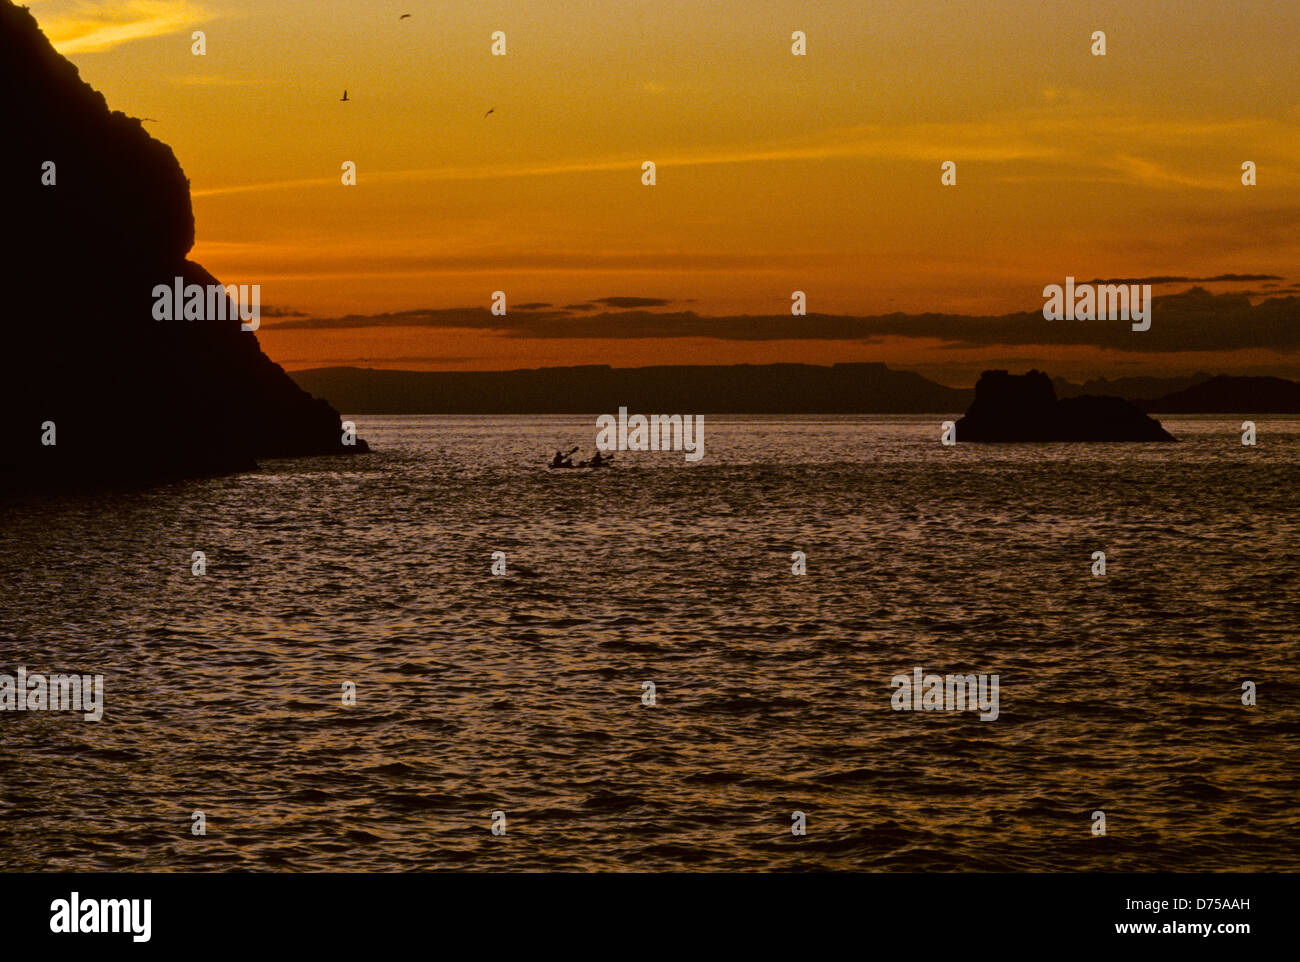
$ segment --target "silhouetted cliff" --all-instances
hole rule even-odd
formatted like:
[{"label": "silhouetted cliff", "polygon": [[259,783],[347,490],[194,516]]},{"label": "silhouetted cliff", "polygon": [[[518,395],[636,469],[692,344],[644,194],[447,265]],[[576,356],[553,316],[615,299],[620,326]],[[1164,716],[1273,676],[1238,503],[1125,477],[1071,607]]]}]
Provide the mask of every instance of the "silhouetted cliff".
[{"label": "silhouetted cliff", "polygon": [[[170,147],[153,139],[138,120],[109,109],[103,97],[80,79],[76,68],[54,50],[26,9],[0,0],[0,81],[6,93],[0,111],[0,196],[4,211],[4,351],[0,353],[0,410],[7,440],[0,450],[0,484],[104,481],[245,469],[258,457],[352,453],[366,448],[344,446],[337,411],[306,393],[261,352],[254,333],[240,331],[240,320],[154,320],[154,287],[180,276],[188,283],[216,284],[214,277],[186,258],[195,238],[188,182]],[[55,445],[42,444],[44,422],[55,423]]]},{"label": "silhouetted cliff", "polygon": [[1175,441],[1158,423],[1124,398],[1085,396],[1057,400],[1050,377],[1034,369],[1022,376],[1000,371],[984,371],[976,385],[976,396],[967,413],[956,424],[956,442],[1151,441]]}]

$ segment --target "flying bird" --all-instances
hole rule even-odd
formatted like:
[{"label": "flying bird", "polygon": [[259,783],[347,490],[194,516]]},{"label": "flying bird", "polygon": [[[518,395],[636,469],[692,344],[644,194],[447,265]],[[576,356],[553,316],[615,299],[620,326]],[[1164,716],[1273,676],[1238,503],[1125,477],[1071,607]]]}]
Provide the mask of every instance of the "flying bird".
[{"label": "flying bird", "polygon": [[349,101],[347,90],[345,89],[341,98],[341,102],[348,102]]},{"label": "flying bird", "polygon": [[406,19],[411,17],[411,14],[407,13],[400,16],[399,15],[399,20],[402,19]]},{"label": "flying bird", "polygon": [[150,118],[141,118],[141,122],[158,122],[156,119]]},{"label": "flying bird", "polygon": [[494,113],[494,108],[490,108],[484,115],[485,119],[488,115]]}]

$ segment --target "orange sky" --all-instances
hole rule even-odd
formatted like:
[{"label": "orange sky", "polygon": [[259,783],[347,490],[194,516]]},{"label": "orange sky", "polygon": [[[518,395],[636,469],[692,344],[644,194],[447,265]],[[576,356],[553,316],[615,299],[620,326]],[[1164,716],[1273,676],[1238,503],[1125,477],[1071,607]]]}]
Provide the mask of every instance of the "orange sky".
[{"label": "orange sky", "polygon": [[[173,148],[191,180],[199,238],[192,256],[227,283],[261,283],[263,304],[323,316],[486,305],[496,289],[512,302],[580,303],[611,296],[657,297],[701,314],[783,313],[798,288],[818,313],[998,313],[1041,308],[1043,286],[1065,278],[1263,273],[1298,282],[1300,193],[1300,10],[1292,0],[1229,3],[835,0],[814,4],[757,0],[531,0],[527,4],[412,0],[30,0],[39,23],[114,108],[159,120],[148,129]],[[511,368],[546,364],[880,360],[959,381],[987,360],[1054,359],[1061,370],[1096,372],[1292,364],[1290,354],[1122,355],[1093,348],[946,349],[932,341],[734,341],[715,339],[533,339],[478,330],[417,327],[278,331],[268,318],[258,337],[272,358],[297,368],[340,362],[414,368]],[[1241,161],[1257,162],[1259,186],[1241,186]],[[957,162],[957,187],[940,186],[940,163]],[[791,56],[790,33],[807,32],[808,56]],[[1091,33],[1107,31],[1107,56],[1091,56]],[[492,31],[506,31],[507,56],[490,55]],[[340,184],[342,162],[358,164],[358,186]],[[658,164],[656,187],[641,185],[642,161]],[[207,55],[192,55],[192,30],[206,32]]]}]

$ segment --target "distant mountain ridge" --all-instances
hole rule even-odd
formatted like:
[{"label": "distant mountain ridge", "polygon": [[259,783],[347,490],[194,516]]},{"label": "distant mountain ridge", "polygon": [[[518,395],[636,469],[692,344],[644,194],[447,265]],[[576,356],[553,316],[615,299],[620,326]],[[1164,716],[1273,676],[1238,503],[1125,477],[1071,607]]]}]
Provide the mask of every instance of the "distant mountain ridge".
[{"label": "distant mountain ridge", "polygon": [[1300,413],[1300,383],[1276,377],[1241,377],[1217,376],[1203,382],[1150,401],[1139,402],[1139,406],[1149,412],[1174,413],[1212,413],[1235,414],[1270,413]]},{"label": "distant mountain ridge", "polygon": [[974,391],[946,387],[913,372],[896,371],[878,363],[847,363],[828,366],[797,364],[615,368],[604,365],[490,372],[418,372],[339,367],[300,371],[291,375],[301,387],[351,414],[577,414],[614,412],[623,405],[633,412],[730,414],[859,413],[954,413],[966,409]]},{"label": "distant mountain ridge", "polygon": [[1126,376],[1113,379],[1105,378],[1092,378],[1080,385],[1061,377],[1054,377],[1052,381],[1057,397],[1062,399],[1084,395],[1120,397],[1132,401],[1152,400],[1193,386],[1208,380],[1215,375],[1204,372],[1199,372],[1192,375],[1177,377],[1143,376]]},{"label": "distant mountain ridge", "polygon": [[[955,413],[966,410],[976,391],[938,384],[917,373],[893,369],[878,363],[844,363],[831,366],[792,364],[618,368],[603,365],[482,372],[426,372],[347,367],[301,370],[290,375],[303,389],[352,414],[548,414],[614,412],[621,405],[640,412],[792,414],[833,413]],[[1066,400],[1083,395],[1121,397],[1146,411],[1176,413],[1294,413],[1300,384],[1280,378],[1197,375],[1183,377],[1131,377],[1089,380],[1081,386],[1058,377],[1051,380],[1057,397]]]}]

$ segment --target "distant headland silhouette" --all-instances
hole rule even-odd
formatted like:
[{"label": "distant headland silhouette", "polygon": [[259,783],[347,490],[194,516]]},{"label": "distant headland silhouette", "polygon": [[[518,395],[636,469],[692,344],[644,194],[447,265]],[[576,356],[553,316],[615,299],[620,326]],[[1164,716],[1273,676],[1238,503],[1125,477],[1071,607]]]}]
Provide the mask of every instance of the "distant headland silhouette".
[{"label": "distant headland silhouette", "polygon": [[[290,373],[300,387],[354,414],[586,414],[614,410],[623,405],[645,410],[685,410],[714,414],[956,414],[968,408],[975,396],[974,389],[945,386],[914,372],[893,369],[883,364],[854,362],[825,366],[808,364],[668,365],[628,368],[594,365],[496,371],[417,371],[346,367],[314,368]],[[1300,383],[1269,377],[1224,377],[1202,372],[1191,376],[1127,377],[1076,384],[1058,376],[1048,384],[1054,391],[1053,404],[1086,394],[1122,398],[1149,412],[1194,413],[1288,413],[1300,410]]]},{"label": "distant headland silhouette", "polygon": [[201,266],[187,259],[196,232],[187,179],[171,149],[150,136],[140,120],[109,109],[103,96],[81,80],[76,67],[56,52],[26,8],[0,0],[0,79],[11,93],[0,116],[6,146],[0,152],[0,180],[8,239],[3,269],[7,302],[6,349],[0,356],[0,408],[8,440],[0,450],[0,486],[107,482],[250,469],[257,458],[355,453],[367,450],[364,441],[345,446],[339,415],[329,404],[304,392],[267,356],[231,309],[232,320],[155,321],[151,313],[153,286],[180,277],[188,284],[218,284]]}]

